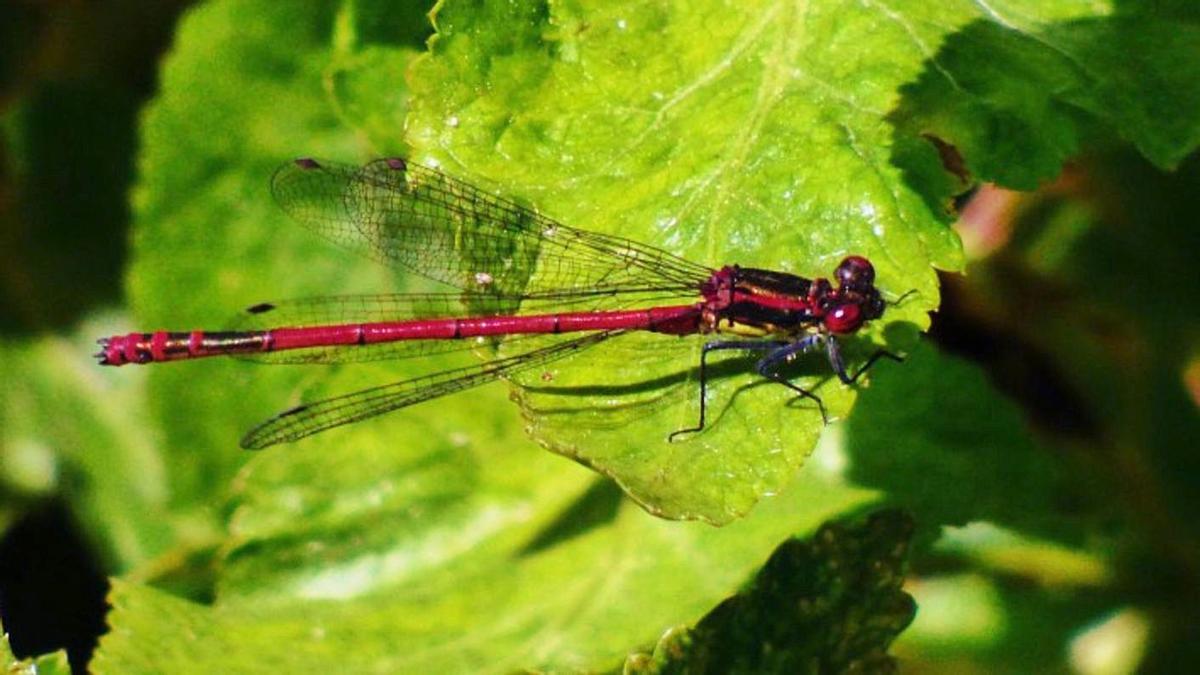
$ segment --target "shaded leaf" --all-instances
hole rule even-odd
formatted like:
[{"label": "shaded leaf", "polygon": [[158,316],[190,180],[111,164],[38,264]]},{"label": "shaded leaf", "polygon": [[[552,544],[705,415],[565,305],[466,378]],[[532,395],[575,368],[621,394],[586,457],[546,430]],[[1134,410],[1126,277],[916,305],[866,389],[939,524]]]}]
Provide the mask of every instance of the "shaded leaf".
[{"label": "shaded leaf", "polygon": [[883,490],[893,504],[911,510],[921,524],[920,539],[927,543],[944,525],[962,525],[977,519],[1064,535],[1077,526],[1060,507],[1062,490],[1067,487],[1060,463],[1032,438],[1017,406],[1000,395],[977,366],[921,345],[904,364],[882,364],[874,374],[870,389],[863,393],[858,412],[846,425],[846,449],[851,465],[846,475],[859,484]]},{"label": "shaded leaf", "polygon": [[9,675],[70,675],[72,671],[65,651],[61,650],[53,653],[25,659],[19,659],[12,653],[7,632],[0,635],[0,668]]},{"label": "shaded leaf", "polygon": [[[925,135],[955,149],[975,178],[1027,191],[1057,176],[1064,162],[1088,145],[1114,143],[1114,135],[1130,142],[1160,167],[1174,167],[1200,144],[1200,123],[1192,113],[1200,104],[1200,62],[1179,55],[1200,53],[1200,22],[1171,20],[1153,10],[1142,13],[1136,6],[1124,14],[1098,16],[1082,4],[1065,2],[1054,5],[1012,2],[948,34],[920,78],[904,87],[902,100],[891,116],[898,126],[898,137]],[[901,142],[897,161],[911,167],[919,162],[907,153],[914,148]]]},{"label": "shaded leaf", "polygon": [[791,539],[779,547],[744,591],[720,604],[693,628],[668,632],[659,642],[652,655],[633,655],[626,664],[626,673],[822,673],[829,672],[870,673],[895,672],[898,664],[886,653],[890,643],[912,621],[916,608],[911,597],[902,590],[909,541],[914,527],[910,517],[899,511],[880,511],[860,525],[849,526],[833,523],[823,525],[809,540]]}]

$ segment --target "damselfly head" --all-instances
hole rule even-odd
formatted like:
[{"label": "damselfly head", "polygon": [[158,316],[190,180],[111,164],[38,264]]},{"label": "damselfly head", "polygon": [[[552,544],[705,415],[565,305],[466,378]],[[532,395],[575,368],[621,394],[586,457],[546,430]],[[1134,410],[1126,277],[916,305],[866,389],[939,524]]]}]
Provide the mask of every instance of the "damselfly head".
[{"label": "damselfly head", "polygon": [[835,276],[841,288],[846,289],[865,290],[872,287],[875,279],[875,272],[873,266],[866,258],[859,256],[849,256],[840,263],[835,272]]},{"label": "damselfly head", "polygon": [[864,323],[881,317],[887,305],[880,292],[874,285],[875,277],[874,267],[866,258],[859,256],[847,256],[835,270],[835,277],[838,283],[837,289],[825,294],[826,302],[823,319],[826,329],[835,334],[848,334],[857,331]]},{"label": "damselfly head", "polygon": [[881,317],[887,304],[874,284],[875,272],[873,265],[864,257],[855,255],[846,257],[835,270],[835,276],[838,286],[836,290],[827,290],[819,295],[824,299],[822,320],[826,329],[835,334],[846,334],[855,332],[866,322]]}]

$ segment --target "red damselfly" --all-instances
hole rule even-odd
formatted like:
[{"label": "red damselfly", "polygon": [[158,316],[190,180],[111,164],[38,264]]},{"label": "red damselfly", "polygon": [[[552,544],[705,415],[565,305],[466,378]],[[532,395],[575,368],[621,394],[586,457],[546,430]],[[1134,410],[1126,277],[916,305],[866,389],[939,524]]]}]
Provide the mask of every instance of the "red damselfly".
[{"label": "red damselfly", "polygon": [[901,358],[880,348],[854,374],[848,373],[838,341],[882,315],[887,304],[875,284],[875,269],[864,256],[848,256],[837,266],[832,280],[733,265],[712,269],[628,239],[568,227],[529,209],[431,169],[399,158],[381,159],[359,167],[306,158],[282,166],[271,180],[275,200],[296,220],[328,240],[457,289],[453,292],[319,298],[250,306],[243,321],[253,327],[238,330],[135,333],[100,339],[100,364],[117,366],[225,355],[253,355],[275,363],[337,363],[430,354],[471,347],[468,338],[518,340],[526,336],[563,336],[507,356],[293,407],[261,423],[242,438],[242,447],[258,448],[289,441],[527,371],[634,330],[679,337],[694,334],[722,336],[703,345],[699,366],[699,417],[696,426],[671,432],[670,440],[705,429],[708,354],[724,349],[759,353],[756,372],[814,402],[827,422],[822,399],[783,376],[782,367],[803,353],[823,346],[836,376],[849,385],[881,358]]}]

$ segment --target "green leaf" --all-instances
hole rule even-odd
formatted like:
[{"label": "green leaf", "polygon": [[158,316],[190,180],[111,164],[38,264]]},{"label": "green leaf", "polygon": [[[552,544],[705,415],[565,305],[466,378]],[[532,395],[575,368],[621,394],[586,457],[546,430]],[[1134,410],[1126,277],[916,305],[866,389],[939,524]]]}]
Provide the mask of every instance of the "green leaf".
[{"label": "green leaf", "polygon": [[668,632],[659,642],[652,655],[633,655],[626,663],[625,673],[787,673],[810,672],[895,672],[897,664],[887,653],[888,644],[912,621],[916,608],[911,597],[902,590],[908,545],[914,526],[911,518],[899,511],[882,511],[872,515],[864,524],[849,527],[834,523],[823,525],[810,540],[791,539],[779,547],[745,590],[720,604],[693,628]]},{"label": "green leaf", "polygon": [[[574,507],[549,513],[554,491],[532,481],[552,481],[550,488],[586,484],[588,472],[530,448],[505,466],[477,469],[495,474],[474,479],[457,501],[444,493],[457,488],[450,480],[430,481],[422,472],[464,470],[462,461],[440,466],[426,458],[415,479],[393,471],[384,454],[368,458],[368,467],[376,472],[374,493],[349,483],[350,470],[337,471],[338,458],[312,452],[310,471],[330,478],[327,485],[299,482],[269,462],[254,462],[234,526],[238,538],[227,557],[216,603],[210,606],[178,600],[146,586],[117,581],[111,595],[113,631],[102,639],[94,672],[210,672],[216,668],[252,670],[261,663],[286,672],[323,672],[335,665],[349,672],[508,672],[516,669],[593,670],[615,668],[634,645],[652,643],[667,627],[695,621],[752,573],[775,541],[870,502],[874,495],[808,474],[786,493],[761,505],[750,517],[722,529],[649,518],[608,484],[592,487]],[[506,497],[497,497],[506,468],[511,475]],[[523,487],[541,501],[517,501]],[[424,489],[425,498],[412,496],[414,488]],[[520,471],[522,463],[545,466]]]},{"label": "green leaf", "polygon": [[[894,297],[915,288],[918,298],[888,312],[891,322],[924,328],[938,300],[933,266],[958,267],[958,241],[946,226],[946,213],[931,212],[888,159],[891,131],[885,117],[898,86],[919,72],[921,58],[897,59],[890,52],[898,40],[908,41],[901,26],[874,26],[875,13],[819,5],[807,15],[783,4],[739,5],[708,3],[653,4],[446,2],[435,12],[436,34],[427,57],[415,62],[410,77],[414,97],[407,135],[418,159],[527,199],[568,224],[647,242],[707,264],[740,263],[823,277],[850,251],[875,260],[881,285]],[[823,431],[820,413],[781,387],[762,387],[746,360],[734,355],[711,386],[712,427],[681,442],[667,443],[667,433],[696,424],[698,344],[636,336],[602,346],[523,381],[522,403],[537,440],[612,477],[653,514],[725,523],[745,513],[762,496],[782,489]],[[814,358],[798,371],[800,385],[814,388],[835,418],[847,414],[855,393],[831,380],[824,362]],[[853,35],[854,65],[848,66],[848,47],[835,48],[840,35]],[[902,348],[912,344],[912,328],[893,333]],[[850,348],[859,359],[871,348],[865,339]]]}]

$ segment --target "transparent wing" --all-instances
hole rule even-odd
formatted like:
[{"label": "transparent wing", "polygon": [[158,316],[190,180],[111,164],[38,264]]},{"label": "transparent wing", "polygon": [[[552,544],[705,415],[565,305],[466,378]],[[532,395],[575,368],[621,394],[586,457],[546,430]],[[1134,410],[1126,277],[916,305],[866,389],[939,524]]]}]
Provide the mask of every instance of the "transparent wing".
[{"label": "transparent wing", "polygon": [[300,159],[278,169],[271,183],[276,202],[299,222],[328,240],[377,260],[406,269],[467,292],[471,303],[483,302],[486,309],[505,309],[501,301],[573,300],[578,304],[601,302],[614,295],[693,296],[711,270],[655,248],[620,238],[567,227],[524,207],[431,169],[394,157],[355,167],[322,160]]},{"label": "transparent wing", "polygon": [[294,407],[278,414],[250,430],[240,442],[243,448],[257,449],[283,442],[290,442],[335,427],[355,422],[449,394],[459,392],[508,376],[547,364],[618,335],[622,331],[607,331],[569,337],[534,350],[500,359],[435,373]]}]

